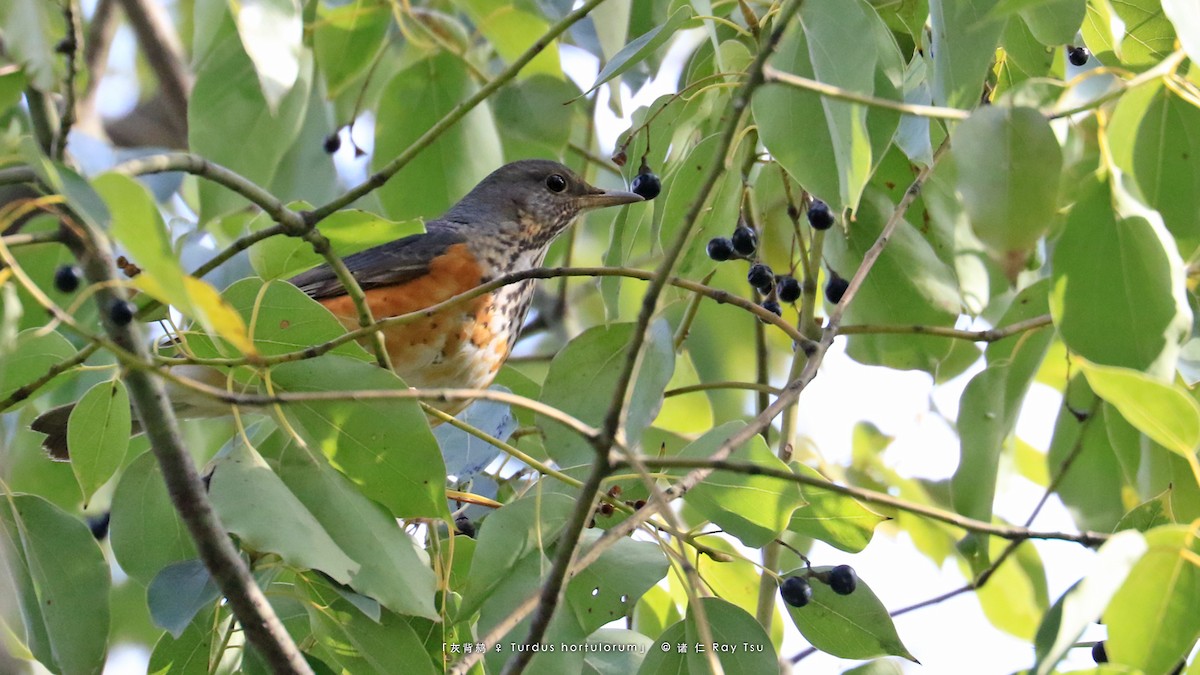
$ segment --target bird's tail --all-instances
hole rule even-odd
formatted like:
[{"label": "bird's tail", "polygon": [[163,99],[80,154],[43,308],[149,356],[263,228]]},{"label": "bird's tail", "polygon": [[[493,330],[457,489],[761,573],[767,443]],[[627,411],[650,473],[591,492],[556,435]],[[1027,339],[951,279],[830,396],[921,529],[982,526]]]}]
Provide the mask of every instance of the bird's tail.
[{"label": "bird's tail", "polygon": [[[56,461],[70,461],[67,439],[67,428],[70,415],[76,404],[70,403],[49,410],[35,418],[31,425],[32,430],[47,435],[42,444],[49,457]],[[215,403],[211,400],[177,385],[168,384],[167,393],[172,402],[172,406],[179,417],[191,419],[195,418],[218,417],[229,414],[229,406]],[[225,387],[225,375],[216,369],[200,366],[183,366],[172,370],[178,374],[219,387]],[[131,435],[138,435],[143,431],[138,418],[133,415]]]}]

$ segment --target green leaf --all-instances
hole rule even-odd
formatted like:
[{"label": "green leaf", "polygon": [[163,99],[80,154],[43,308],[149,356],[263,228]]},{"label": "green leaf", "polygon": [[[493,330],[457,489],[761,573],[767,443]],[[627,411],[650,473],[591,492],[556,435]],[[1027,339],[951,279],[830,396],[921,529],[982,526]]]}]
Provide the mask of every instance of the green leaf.
[{"label": "green leaf", "polygon": [[[1049,603],[1045,570],[1037,549],[1030,544],[1023,544],[1017,548],[1009,562],[996,568],[991,581],[975,592],[985,615],[994,626],[1023,640],[1032,640],[1039,622],[1047,610]],[[997,538],[983,540],[983,545],[989,547],[989,559],[994,560],[1000,555],[1007,543]],[[968,576],[978,576],[977,570]],[[969,566],[965,562],[961,565],[965,569]]]},{"label": "green leaf", "polygon": [[14,343],[9,350],[6,345],[0,345],[0,399],[7,398],[20,388],[44,376],[51,367],[73,356],[76,350],[63,336],[56,332],[41,334],[41,330],[31,328],[18,334]]},{"label": "green leaf", "polygon": [[[21,69],[14,65],[0,66],[0,115],[4,115],[21,101],[27,82],[25,72]],[[4,22],[1,18],[0,23]]]},{"label": "green leaf", "polygon": [[124,571],[144,586],[150,584],[160,570],[172,563],[197,557],[195,547],[184,524],[174,509],[167,492],[163,478],[152,452],[145,452],[130,463],[125,469],[113,495],[111,511],[110,540],[114,556]]},{"label": "green leaf", "polygon": [[433,675],[436,671],[424,646],[412,627],[401,617],[385,610],[378,622],[367,617],[323,581],[309,578],[305,585],[310,599],[307,608],[316,641],[316,655],[337,667],[337,672],[369,673],[394,671],[398,664],[403,664],[404,672],[408,673]]},{"label": "green leaf", "polygon": [[1141,669],[1145,672],[1168,672],[1190,652],[1200,634],[1200,614],[1195,611],[1195,601],[1200,595],[1200,565],[1196,564],[1200,551],[1200,540],[1192,526],[1173,525],[1156,528],[1144,534],[1148,549],[1130,572],[1103,614],[1109,631],[1106,647],[1111,661]]},{"label": "green leaf", "polygon": [[281,101],[296,83],[301,67],[303,21],[299,0],[230,0],[242,46],[254,65],[262,93],[272,113],[276,112]]},{"label": "green leaf", "polygon": [[[437,581],[425,555],[385,509],[363,496],[347,478],[333,469],[323,456],[316,455],[289,441],[278,450],[278,475],[296,498],[316,519],[336,544],[360,566],[351,575],[349,586],[377,600],[387,608],[400,614],[436,619],[439,613],[433,602]],[[283,432],[276,432],[275,443],[282,441]],[[264,448],[274,444],[269,440],[263,444]]]},{"label": "green leaf", "polygon": [[168,633],[164,633],[157,641],[150,656],[147,672],[156,674],[169,673],[173,675],[209,675],[210,671],[209,657],[216,633],[213,629],[211,612],[207,612],[191,622],[177,639]]},{"label": "green leaf", "polygon": [[[717,597],[699,598],[714,641],[727,648],[716,652],[723,671],[730,675],[747,675],[776,672],[779,668],[768,636],[752,615],[732,603]],[[695,645],[700,645],[700,635],[696,625],[697,618],[693,611],[689,611],[685,620],[675,623],[658,636],[655,642],[670,647],[665,650],[653,648],[646,656],[638,673],[646,675],[668,673],[710,673],[706,653],[701,653]],[[713,645],[701,645],[705,652],[713,652]],[[686,645],[686,650],[681,653],[675,645]]]},{"label": "green leaf", "polygon": [[1071,457],[1071,470],[1061,473],[1055,490],[1080,529],[1111,531],[1126,511],[1123,495],[1126,474],[1123,470],[1122,461],[1105,423],[1110,415],[1120,416],[1107,404],[1097,408],[1098,402],[1085,377],[1078,376],[1071,378],[1066,391],[1066,405],[1060,408],[1045,463],[1055,473]]},{"label": "green leaf", "polygon": [[[553,358],[539,399],[593,426],[601,425],[608,409],[633,336],[634,324],[624,323],[593,327],[572,340]],[[671,331],[665,320],[659,319],[651,323],[628,407],[625,427],[626,441],[631,447],[637,444],[645,428],[653,421],[661,405],[662,395],[674,369],[674,351]],[[567,467],[590,462],[595,452],[587,440],[571,429],[540,414],[537,422],[544,431],[547,451],[560,466]]]},{"label": "green leaf", "polygon": [[479,530],[469,576],[459,591],[462,597],[458,616],[465,617],[475,612],[522,560],[530,556],[539,556],[541,551],[552,545],[570,514],[575,501],[566,495],[540,492],[509,503],[489,515],[482,523]]},{"label": "green leaf", "polygon": [[0,498],[0,540],[7,554],[0,558],[0,578],[13,581],[4,585],[16,591],[11,600],[20,610],[19,623],[6,625],[42,664],[52,671],[67,673],[98,673],[104,664],[110,620],[109,596],[111,584],[109,568],[99,547],[83,522],[37,496],[4,494]]},{"label": "green leaf", "polygon": [[1118,65],[1137,70],[1149,68],[1162,61],[1173,50],[1175,38],[1173,27],[1163,11],[1161,0],[1089,0],[1087,17],[1082,27],[1082,32],[1087,45],[1093,53],[1103,64],[1113,66]]},{"label": "green leaf", "polygon": [[974,231],[983,242],[999,252],[1029,249],[1045,234],[1053,223],[1057,207],[1058,183],[1062,167],[1062,152],[1048,122],[1040,112],[1032,108],[989,106],[978,110],[955,130],[951,147],[958,170],[958,185]]},{"label": "green leaf", "polygon": [[[365,211],[349,209],[336,212],[321,222],[320,232],[329,239],[333,252],[342,257],[407,236],[424,232],[423,223],[418,219],[402,221],[392,221]],[[300,238],[275,236],[260,242],[249,251],[250,261],[258,275],[267,280],[286,279],[325,262],[325,258],[312,250],[312,246]],[[253,231],[269,226],[272,223],[265,214],[257,217],[250,226]]]},{"label": "green leaf", "polygon": [[276,553],[288,564],[304,569],[318,569],[342,584],[348,584],[353,574],[359,570],[359,564],[349,558],[313,516],[263,460],[261,456],[238,436],[213,462],[209,485],[210,499],[225,528],[240,539],[245,546],[253,550]]},{"label": "green leaf", "polygon": [[1197,450],[1200,446],[1200,404],[1179,385],[1167,385],[1135,370],[1103,366],[1084,362],[1079,366],[1096,394],[1116,407],[1133,426],[1160,445],[1194,462]]},{"label": "green leaf", "polygon": [[[953,326],[961,306],[958,285],[953,273],[916,229],[906,221],[900,221],[889,242],[846,311],[845,324]],[[924,335],[904,334],[863,334],[848,337],[847,353],[861,363],[904,369],[920,369],[933,374],[950,354],[951,340]],[[830,267],[847,279],[858,269],[864,256],[877,239],[893,210],[893,205],[882,192],[869,185],[854,220],[846,235],[834,229],[826,234],[824,253]]]},{"label": "green leaf", "polygon": [[653,637],[659,635],[670,625],[683,619],[669,592],[661,586],[656,585],[647,590],[638,600],[632,615],[634,628],[642,634]]},{"label": "green leaf", "polygon": [[1159,379],[1167,380],[1173,375],[1180,344],[1191,328],[1192,317],[1183,293],[1183,266],[1168,233],[1159,225],[1141,217],[1118,219],[1107,182],[1095,182],[1084,188],[1056,245],[1053,257],[1053,287],[1049,306],[1062,339],[1072,351],[1097,364],[1126,367],[1144,371]]},{"label": "green leaf", "polygon": [[[271,281],[265,283],[258,279],[251,278],[237,281],[224,291],[223,296],[226,302],[242,316],[246,324],[253,327],[251,337],[257,350],[264,355],[276,355],[300,350],[327,342],[345,334],[345,328],[329,311],[293,285],[285,282]],[[372,357],[356,342],[349,342],[332,349],[329,353],[364,361],[373,361]],[[217,356],[221,353],[211,348],[204,349],[194,336],[189,338],[189,344],[198,356]]]},{"label": "green leaf", "polygon": [[[892,655],[916,661],[901,641],[886,608],[861,577],[854,592],[849,595],[838,595],[826,584],[812,579],[812,598],[806,607],[799,608],[787,605],[788,614],[799,631],[813,647],[840,658],[863,659]],[[782,578],[805,575],[806,568],[799,568],[782,574]],[[813,567],[814,572],[828,572],[832,566]]]},{"label": "green leaf", "polygon": [[954,0],[929,0],[932,39],[929,48],[932,54],[933,66],[932,82],[934,102],[939,105],[973,110],[979,103],[986,74],[1005,24],[1005,20],[988,18],[1000,0],[976,0],[969,2]]},{"label": "green leaf", "polygon": [[[1024,6],[1019,9],[1020,15],[1038,41],[1047,46],[1057,46],[1074,42],[1086,13],[1087,0],[1037,0],[1033,2],[1021,2]],[[1000,4],[1013,4],[1003,2]]]},{"label": "green leaf", "polygon": [[[853,498],[842,494],[806,485],[800,488],[802,496],[807,502],[793,512],[787,528],[792,532],[824,542],[840,550],[852,553],[860,552],[870,543],[876,526],[890,518],[874,512]],[[815,478],[825,479],[817,470],[794,461],[789,467],[797,473]]]},{"label": "green leaf", "polygon": [[221,591],[202,562],[196,558],[171,564],[161,570],[147,588],[147,604],[154,623],[167,631],[176,639],[180,639],[197,614],[211,606],[221,597]]},{"label": "green leaf", "polygon": [[124,385],[118,378],[95,385],[87,391],[71,412],[67,429],[67,439],[71,460],[70,464],[83,493],[85,506],[96,490],[109,480],[123,463],[128,446],[132,427],[130,402]]},{"label": "green leaf", "polygon": [[[610,622],[622,619],[631,613],[631,606],[648,590],[665,577],[668,569],[668,560],[657,544],[623,539],[601,554],[600,558],[574,576],[567,585],[565,599],[569,609],[585,632],[590,633]],[[600,536],[596,534],[584,536],[584,544],[588,544]]]},{"label": "green leaf", "polygon": [[223,301],[212,286],[194,277],[184,274],[168,232],[152,197],[145,187],[131,178],[109,172],[95,179],[91,185],[105,202],[112,221],[113,236],[122,244],[142,271],[133,282],[137,287],[161,302],[175,306],[185,314],[194,318],[210,333],[224,338],[246,353],[254,353],[254,345],[247,337],[245,324]]},{"label": "green leaf", "polygon": [[[787,526],[792,513],[803,501],[799,485],[773,477],[753,475],[718,470],[685,494],[684,502],[746,545],[757,548],[773,541]],[[716,427],[682,449],[677,456],[686,458],[707,459],[731,436],[746,426],[743,422],[735,421]],[[786,470],[786,465],[768,449],[761,436],[756,435],[735,450],[729,458],[736,461],[745,461],[778,470]],[[677,475],[686,474],[686,469],[670,472]]]},{"label": "green leaf", "polygon": [[[325,203],[335,198],[343,188],[334,163],[334,155],[325,151],[325,143],[332,134],[339,134],[340,130],[331,104],[326,102],[320,87],[312,87],[306,104],[307,110],[300,130],[280,161],[280,165],[267,187],[272,194],[285,203],[305,200],[309,203]],[[235,232],[239,235],[244,232],[240,229],[225,229],[223,221],[220,226],[228,233]],[[233,216],[250,217],[253,213],[242,211]],[[261,242],[251,249],[251,253],[262,245]],[[322,233],[328,219],[322,221]],[[277,239],[293,239],[288,237],[277,237],[271,240]]]},{"label": "green leaf", "polygon": [[629,43],[612,57],[598,74],[595,82],[584,94],[589,94],[603,84],[616,77],[643,60],[671,38],[692,18],[693,12],[690,6],[682,5],[673,12],[665,23],[651,29]]},{"label": "green leaf", "polygon": [[58,85],[61,71],[60,57],[54,50],[54,45],[65,33],[63,14],[56,5],[39,0],[11,0],[0,5],[0,27],[4,31],[6,56],[10,57],[20,64],[31,84],[37,89],[46,93],[54,91]]},{"label": "green leaf", "polygon": [[586,673],[603,674],[636,673],[647,653],[656,648],[652,639],[641,633],[626,629],[606,628],[595,632],[588,637],[586,643],[589,650],[585,657]]},{"label": "green leaf", "polygon": [[[194,21],[197,29],[193,47],[196,79],[188,103],[188,135],[190,149],[260,185],[269,185],[279,168],[279,164],[301,128],[308,104],[313,69],[311,51],[278,55],[286,62],[297,60],[296,75],[283,97],[272,102],[279,90],[265,96],[254,61],[247,52],[225,2],[207,2],[196,5]],[[223,186],[202,180],[199,184],[199,211],[202,224],[246,204],[245,199]],[[273,2],[288,4],[294,0],[255,0],[260,3]]]},{"label": "green leaf", "polygon": [[[424,414],[414,400],[387,400],[355,401],[347,400],[298,402],[286,407],[285,412],[310,447],[321,452],[369,498],[382,504],[396,517],[449,518],[444,493],[446,475],[441,454]],[[272,369],[272,381],[278,390],[296,392],[346,392],[366,389],[406,391],[408,387],[394,374],[369,363],[336,355],[326,355],[319,358],[282,364]]]},{"label": "green leaf", "polygon": [[[386,214],[397,220],[434,216],[443,212],[503,162],[499,135],[488,103],[483,102],[443,133],[376,192]],[[420,61],[399,72],[384,89],[376,118],[375,148],[371,169],[378,170],[404,151],[455,106],[476,92],[477,88],[461,58],[446,52]]]},{"label": "green leaf", "polygon": [[[870,173],[884,156],[900,118],[894,111],[826,98],[779,83],[764,87],[754,95],[753,112],[765,146],[799,183],[838,210],[857,207]],[[902,100],[904,64],[893,38],[877,15],[860,0],[813,0],[806,3],[799,22],[787,32],[773,59],[774,65],[781,70],[858,93],[895,101]],[[855,50],[844,49],[846,44],[856,44]]]},{"label": "green leaf", "polygon": [[387,32],[392,17],[387,4],[379,0],[355,0],[350,3],[334,7],[324,4],[318,5],[318,18],[315,23],[313,40],[316,59],[325,80],[328,98],[335,99],[366,70],[375,56],[384,45]]},{"label": "green leaf", "polygon": [[[1012,434],[1027,394],[1053,338],[1054,330],[1044,327],[989,345],[986,352],[988,367],[970,380],[961,396],[957,423],[961,444],[961,459],[950,485],[952,501],[957,512],[967,516],[987,521],[991,518],[1001,454],[1007,438]],[[1046,313],[1048,283],[1040,282],[1026,288],[1019,294],[997,325],[1007,325]]]},{"label": "green leaf", "polygon": [[1162,8],[1167,17],[1173,25],[1183,49],[1194,63],[1200,61],[1200,5],[1186,0],[1162,0]]},{"label": "green leaf", "polygon": [[1035,647],[1037,658],[1034,671],[1037,675],[1048,675],[1089,626],[1099,618],[1112,597],[1124,582],[1131,569],[1146,551],[1146,542],[1140,534],[1125,531],[1113,537],[1103,545],[1088,575],[1069,589],[1046,614],[1038,630]]},{"label": "green leaf", "polygon": [[[502,60],[511,63],[522,55],[549,29],[550,25],[543,17],[520,8],[512,3],[496,3],[485,0],[474,0],[470,5],[475,28],[489,41]],[[537,75],[551,75],[561,79],[563,75],[557,44],[551,41],[529,62],[522,68],[519,77],[527,77]]]},{"label": "green leaf", "polygon": [[1200,109],[1176,96],[1158,81],[1131,90],[1122,96],[1107,127],[1113,161],[1135,181],[1145,203],[1160,213],[1182,256],[1190,256],[1200,244],[1200,220],[1195,215],[1200,212],[1200,169],[1194,160],[1200,151]]},{"label": "green leaf", "polygon": [[1118,532],[1129,529],[1145,532],[1161,525],[1168,525],[1176,522],[1171,501],[1173,487],[1169,488],[1152,499],[1144,502],[1128,512],[1118,523],[1114,530]]},{"label": "green leaf", "polygon": [[583,124],[576,107],[563,104],[579,95],[579,88],[570,81],[547,75],[536,75],[509,84],[498,91],[494,99],[494,111],[506,158],[513,159],[524,157],[562,156],[570,139],[571,130],[578,124]]}]

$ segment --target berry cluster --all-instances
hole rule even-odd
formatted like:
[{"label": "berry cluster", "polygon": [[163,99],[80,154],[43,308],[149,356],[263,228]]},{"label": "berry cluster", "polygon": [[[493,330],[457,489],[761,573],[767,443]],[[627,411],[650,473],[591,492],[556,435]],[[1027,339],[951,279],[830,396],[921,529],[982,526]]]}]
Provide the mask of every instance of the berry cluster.
[{"label": "berry cluster", "polygon": [[770,267],[764,263],[753,261],[758,248],[757,233],[741,219],[730,237],[717,237],[710,240],[707,245],[707,254],[713,260],[721,262],[736,258],[752,261],[746,278],[750,285],[766,298],[760,303],[763,308],[777,315],[783,314],[780,302],[792,303],[799,299],[802,290],[799,283],[792,275],[776,275]]},{"label": "berry cluster", "polygon": [[793,576],[786,578],[780,587],[780,595],[786,603],[797,608],[806,606],[812,598],[813,591],[809,578],[815,579],[830,586],[831,590],[838,595],[850,595],[856,590],[858,581],[857,575],[853,568],[848,565],[840,565],[826,571],[818,572],[809,570],[805,576]]}]

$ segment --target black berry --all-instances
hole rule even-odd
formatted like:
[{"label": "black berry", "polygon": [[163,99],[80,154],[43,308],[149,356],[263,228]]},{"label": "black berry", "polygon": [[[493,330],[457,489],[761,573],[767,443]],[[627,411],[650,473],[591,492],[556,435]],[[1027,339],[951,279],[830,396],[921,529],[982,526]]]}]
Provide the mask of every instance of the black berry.
[{"label": "black berry", "polygon": [[340,149],[341,143],[339,133],[335,131],[325,138],[323,145],[324,151],[328,154],[334,154]]},{"label": "black berry", "polygon": [[799,282],[793,277],[789,275],[784,275],[777,278],[777,290],[780,301],[789,303],[794,302],[800,297],[801,289]]},{"label": "black berry", "polygon": [[70,265],[63,265],[56,269],[54,280],[55,288],[62,293],[72,293],[77,290],[81,282],[82,276],[82,272],[78,266]]},{"label": "black berry", "polygon": [[826,299],[832,304],[838,304],[849,286],[849,281],[834,274],[827,283],[824,291]]},{"label": "black berry", "polygon": [[464,515],[460,515],[455,518],[455,527],[458,533],[462,534],[470,538],[474,538],[476,533],[476,528],[474,524],[469,518]]},{"label": "black berry", "polygon": [[853,568],[848,565],[839,565],[830,570],[828,577],[828,582],[832,590],[839,595],[848,595],[854,592],[857,586],[857,575]]},{"label": "black berry", "polygon": [[774,283],[774,275],[771,269],[768,265],[761,263],[756,263],[750,267],[747,277],[748,282],[755,288],[764,294],[769,293]]},{"label": "black berry", "polygon": [[1096,664],[1108,663],[1108,658],[1105,647],[1104,641],[1098,641],[1092,646],[1091,655]]},{"label": "black berry", "polygon": [[819,199],[814,199],[809,208],[807,215],[810,225],[817,230],[826,230],[833,226],[835,221],[834,216],[829,207],[825,202]]},{"label": "black berry", "polygon": [[765,309],[773,313],[778,316],[781,316],[782,312],[781,306],[778,302],[771,300],[765,300],[761,306]]},{"label": "black berry", "polygon": [[614,507],[611,503],[607,502],[601,502],[598,507],[598,511],[601,515],[606,516],[611,516],[614,512]]},{"label": "black berry", "polygon": [[102,540],[108,535],[111,513],[107,511],[101,514],[87,517],[87,524],[93,536],[97,540]]},{"label": "black berry", "polygon": [[757,237],[755,233],[751,228],[743,226],[739,226],[735,230],[731,238],[732,244],[735,251],[744,256],[751,256],[755,253],[757,246]]},{"label": "black berry", "polygon": [[734,251],[734,246],[730,238],[718,237],[710,240],[707,245],[707,253],[710,258],[716,261],[726,261],[733,257]]},{"label": "black berry", "polygon": [[1086,47],[1078,46],[1070,46],[1068,49],[1068,58],[1071,64],[1077,67],[1081,67],[1087,63],[1089,59],[1090,53]]},{"label": "black berry", "polygon": [[646,500],[638,499],[633,504],[633,508],[639,510],[646,506]]},{"label": "black berry", "polygon": [[136,307],[132,303],[121,300],[114,300],[109,307],[109,317],[112,322],[120,326],[129,324],[132,320],[136,311]]},{"label": "black berry", "polygon": [[786,579],[780,587],[781,596],[786,603],[795,607],[804,607],[811,600],[812,594],[812,589],[808,581],[801,577],[797,577],[793,576]]},{"label": "black berry", "polygon": [[631,191],[647,200],[652,200],[660,194],[661,190],[661,182],[658,176],[651,172],[645,172],[637,175],[633,180],[631,186]]}]

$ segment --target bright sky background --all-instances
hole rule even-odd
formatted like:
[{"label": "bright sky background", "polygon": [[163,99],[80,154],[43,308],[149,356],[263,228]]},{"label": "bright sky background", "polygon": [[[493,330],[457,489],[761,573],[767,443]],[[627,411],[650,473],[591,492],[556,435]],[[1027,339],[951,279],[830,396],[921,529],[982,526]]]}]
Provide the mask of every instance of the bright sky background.
[{"label": "bright sky background", "polygon": [[[952,475],[958,460],[958,439],[939,415],[930,412],[930,401],[946,419],[956,419],[960,392],[980,365],[948,383],[935,388],[929,375],[859,365],[845,356],[842,339],[828,353],[820,374],[801,398],[800,433],[811,437],[829,462],[843,464],[849,461],[852,427],[866,419],[896,439],[885,456],[894,469],[910,477],[943,478]],[[931,675],[1010,673],[1032,665],[1032,646],[998,631],[984,618],[974,594],[962,594],[952,600],[897,618],[897,628],[902,640],[923,666],[903,662],[904,672]],[[966,582],[953,560],[940,570],[918,553],[905,534],[897,539],[877,534],[870,546],[861,554],[848,555],[819,543],[810,556],[818,564],[851,564],[890,609],[900,608],[960,587]],[[108,75],[101,87],[99,100],[103,114],[117,117],[132,107],[138,93],[134,69],[135,43],[128,27],[122,26],[113,45]],[[1090,551],[1070,543],[1038,543],[1047,570],[1051,602],[1088,571],[1094,556]],[[1041,451],[1047,449],[1060,400],[1058,393],[1036,383],[1017,426],[1020,437]],[[635,93],[622,89],[623,108],[627,115],[675,88],[683,55],[701,36],[696,33],[678,39],[661,75]],[[996,513],[1015,521],[1023,521],[1042,494],[1042,489],[1020,478],[1000,485]],[[110,654],[106,675],[145,673],[150,653],[140,647],[118,646]],[[560,47],[566,71],[586,90],[598,72],[596,58],[571,46]],[[597,112],[597,127],[602,157],[610,153],[618,134],[630,125],[601,104]],[[795,671],[814,674],[839,673],[857,664],[818,653],[804,660]],[[1073,530],[1075,526],[1057,498],[1052,498],[1034,525],[1039,529]],[[354,162],[348,143],[344,143],[337,164],[351,180],[362,175],[362,161]],[[784,654],[789,657],[808,646],[788,621]],[[1087,649],[1073,650],[1061,670],[1093,666]],[[355,137],[361,147],[370,148],[373,130],[368,119],[356,125]],[[1082,639],[1103,639],[1103,627],[1094,626]],[[785,373],[774,373],[772,383],[781,384]],[[94,2],[85,0],[85,11],[90,15]],[[598,94],[607,101],[607,86]]]}]

